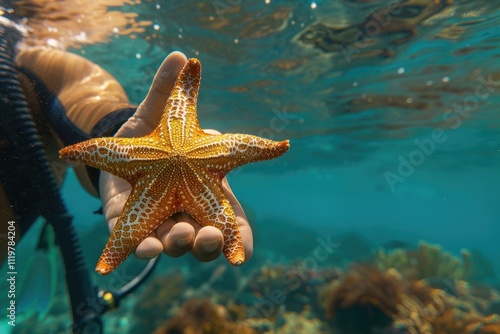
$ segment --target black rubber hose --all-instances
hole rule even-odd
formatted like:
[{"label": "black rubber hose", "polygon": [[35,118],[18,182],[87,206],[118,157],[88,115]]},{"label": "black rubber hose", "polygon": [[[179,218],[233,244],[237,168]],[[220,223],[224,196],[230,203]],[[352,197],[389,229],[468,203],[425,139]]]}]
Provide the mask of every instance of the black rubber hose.
[{"label": "black rubber hose", "polygon": [[119,301],[129,294],[138,288],[143,281],[144,281],[152,274],[153,270],[158,263],[161,256],[157,256],[156,258],[150,259],[146,265],[139,274],[121,288],[114,294],[116,299]]},{"label": "black rubber hose", "polygon": [[[66,271],[66,278],[71,305],[74,324],[72,329],[73,333],[102,333],[102,323],[97,310],[92,310],[91,306],[96,297],[97,293],[91,282],[88,269],[86,267],[78,238],[72,224],[72,218],[68,213],[61,196],[42,143],[39,137],[23,92],[14,60],[15,54],[15,43],[9,35],[9,29],[0,29],[0,125],[2,133],[2,141],[1,146],[9,156],[2,154],[2,158],[9,160],[1,162],[4,166],[15,168],[18,173],[10,174],[5,168],[2,174],[2,184],[6,184],[5,190],[10,198],[10,193],[21,193],[16,200],[19,208],[27,204],[28,207],[38,206],[42,216],[53,225],[56,239],[61,250]],[[28,217],[21,212],[19,216],[19,220],[29,222],[32,217]],[[24,182],[22,189],[17,183],[17,189],[7,189],[15,182]],[[15,174],[28,176],[23,180],[12,180]],[[9,142],[16,142],[17,145],[9,145]],[[8,147],[15,146],[15,151]]]},{"label": "black rubber hose", "polygon": [[134,291],[152,274],[155,267],[158,264],[160,256],[149,260],[146,265],[139,274],[135,276],[132,280],[127,283],[117,291],[103,291],[99,294],[100,298],[99,302],[101,311],[101,314],[103,314],[110,310],[120,307],[121,300]]},{"label": "black rubber hose", "polygon": [[[109,309],[109,305],[98,296],[96,288],[92,286],[88,270],[85,264],[78,237],[72,223],[72,218],[68,213],[56,182],[42,143],[39,137],[22,89],[14,59],[14,46],[18,36],[0,27],[0,160],[0,181],[9,198],[21,227],[21,233],[25,233],[40,213],[53,226],[57,242],[60,247],[66,271],[66,278],[71,305],[74,324],[72,329],[73,333],[102,333],[102,324],[100,316]],[[123,298],[139,287],[152,273],[160,257],[158,257],[148,261],[145,267],[136,277],[112,294],[117,307]],[[12,177],[14,175],[23,175],[23,179]]]}]

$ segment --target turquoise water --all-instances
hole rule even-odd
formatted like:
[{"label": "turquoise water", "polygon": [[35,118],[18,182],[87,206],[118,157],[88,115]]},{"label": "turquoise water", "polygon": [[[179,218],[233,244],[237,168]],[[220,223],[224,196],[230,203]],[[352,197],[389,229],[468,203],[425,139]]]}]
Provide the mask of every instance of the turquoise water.
[{"label": "turquoise water", "polygon": [[[499,192],[500,138],[497,110],[500,102],[498,80],[498,6],[495,2],[457,1],[455,5],[442,8],[414,27],[415,35],[406,42],[394,45],[399,35],[381,33],[359,43],[347,39],[342,43],[359,51],[348,58],[341,52],[326,52],[299,41],[299,36],[314,24],[321,23],[342,29],[363,22],[362,18],[385,6],[380,2],[318,1],[314,10],[309,2],[297,3],[274,1],[238,7],[222,2],[191,4],[177,2],[157,8],[154,2],[135,9],[160,27],[149,31],[160,36],[154,41],[115,39],[110,44],[86,48],[85,56],[104,66],[122,82],[133,100],[140,102],[145,95],[157,67],[169,51],[180,50],[188,56],[199,58],[204,66],[198,111],[201,126],[221,131],[251,133],[274,139],[291,139],[292,149],[278,160],[245,166],[231,174],[230,181],[238,197],[255,211],[257,221],[276,215],[316,231],[336,233],[341,230],[355,230],[380,243],[391,239],[427,240],[442,244],[448,249],[478,247],[499,262],[500,247],[496,237],[500,235],[498,196]],[[399,174],[400,157],[408,160],[411,155],[415,160],[414,171]],[[432,1],[416,1],[413,15],[433,9]],[[393,53],[390,57],[363,55],[373,49],[386,49]],[[415,141],[434,141],[425,152]],[[435,129],[444,129],[439,142],[433,140]],[[402,14],[385,20],[390,23],[402,18]],[[471,107],[461,115],[458,109]],[[485,97],[476,97],[476,90]]]},{"label": "turquoise water", "polygon": [[[244,166],[227,176],[234,192],[246,210],[255,233],[255,257],[241,269],[228,268],[221,278],[214,273],[219,266],[227,266],[223,257],[211,264],[198,264],[188,255],[181,259],[162,258],[156,277],[181,271],[195,296],[223,295],[230,289],[212,283],[210,293],[196,289],[213,274],[218,282],[242,281],[244,276],[261,268],[292,263],[311,256],[321,242],[318,238],[333,238],[342,250],[337,257],[316,264],[322,268],[345,267],[359,257],[366,259],[382,246],[388,249],[395,243],[414,249],[420,241],[439,245],[459,258],[461,249],[477,250],[496,271],[500,270],[500,117],[499,6],[499,1],[407,1],[403,10],[390,12],[388,2],[343,0],[310,2],[262,1],[252,4],[224,0],[196,3],[177,1],[162,3],[151,1],[125,9],[139,13],[139,19],[152,21],[152,25],[134,39],[115,36],[107,43],[74,50],[104,67],[120,81],[134,103],[140,103],[145,96],[156,70],[168,53],[177,50],[202,61],[203,75],[198,105],[198,114],[202,127],[235,133],[249,133],[277,140],[290,139],[291,150],[280,159]],[[93,268],[107,237],[102,218],[92,213],[101,205],[82,190],[70,172],[62,190],[80,233],[89,267]],[[133,313],[145,287],[126,301],[121,309],[105,318],[109,332],[137,332],[138,315]],[[261,291],[238,301],[252,306],[267,295]],[[93,279],[100,286],[115,286],[119,277],[101,278],[96,275]],[[56,310],[58,321],[66,325],[70,320],[64,311]],[[272,322],[287,321],[291,316],[277,313]],[[498,281],[488,277],[483,283],[498,287]],[[312,299],[303,302],[319,314]],[[302,311],[284,301],[287,311]],[[364,29],[369,33],[363,37],[356,35]],[[128,260],[134,269],[140,261]],[[177,312],[170,310],[164,321]],[[226,305],[223,297],[217,297],[219,303]],[[289,333],[303,333],[296,328]]]}]

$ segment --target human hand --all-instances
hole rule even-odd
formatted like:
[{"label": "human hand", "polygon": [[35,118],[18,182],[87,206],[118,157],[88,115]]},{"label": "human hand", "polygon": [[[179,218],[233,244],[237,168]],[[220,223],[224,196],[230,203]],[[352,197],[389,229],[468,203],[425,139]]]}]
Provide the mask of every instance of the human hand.
[{"label": "human hand", "polygon": [[[213,226],[202,226],[186,213],[177,213],[158,226],[145,240],[140,243],[135,252],[136,256],[143,259],[154,258],[162,252],[173,257],[178,257],[189,251],[200,261],[210,261],[216,259],[222,251],[224,238],[222,232]],[[154,130],[160,121],[167,100],[178,76],[187,60],[181,52],[173,52],[164,60],[155,77],[146,98],[139,106],[135,113],[117,132],[116,137],[139,137],[147,134]],[[130,184],[124,180],[107,172],[101,172],[100,181],[100,193],[103,206],[103,212],[109,228],[113,228],[129,196],[131,188]],[[253,251],[253,240],[251,228],[241,206],[231,190],[225,177],[223,183],[223,190],[235,213],[243,242],[246,260],[251,258]],[[218,134],[216,130],[204,130],[211,134]]]}]

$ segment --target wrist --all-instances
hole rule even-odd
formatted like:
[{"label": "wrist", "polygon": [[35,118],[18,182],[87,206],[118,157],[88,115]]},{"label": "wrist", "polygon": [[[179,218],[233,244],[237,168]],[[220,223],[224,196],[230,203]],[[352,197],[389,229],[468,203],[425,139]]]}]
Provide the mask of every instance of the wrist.
[{"label": "wrist", "polygon": [[[137,108],[135,107],[129,107],[116,110],[108,114],[99,121],[95,125],[89,134],[91,138],[106,137],[113,137],[120,128],[135,112]],[[99,180],[101,171],[97,169],[92,167],[86,166],[88,176],[93,186],[99,194]]]}]

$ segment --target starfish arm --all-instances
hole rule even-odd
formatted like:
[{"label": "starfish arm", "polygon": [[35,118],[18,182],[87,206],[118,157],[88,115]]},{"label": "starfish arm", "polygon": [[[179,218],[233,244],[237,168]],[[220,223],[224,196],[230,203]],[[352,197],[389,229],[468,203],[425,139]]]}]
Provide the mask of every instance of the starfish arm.
[{"label": "starfish arm", "polygon": [[66,147],[60,150],[60,158],[73,162],[77,162],[106,171],[130,181],[137,171],[138,167],[133,169],[134,166],[146,161],[152,161],[158,158],[164,151],[154,143],[153,136],[148,136],[140,138],[121,138],[115,137],[97,138],[89,140]]},{"label": "starfish arm", "polygon": [[196,171],[193,169],[184,173],[185,177],[182,179],[183,185],[181,189],[181,204],[182,210],[188,213],[194,218],[203,226],[211,226],[215,227],[221,231],[224,237],[223,253],[229,262],[233,265],[240,265],[244,263],[245,259],[245,255],[241,236],[234,212],[229,201],[224,195],[221,182],[212,180],[209,175],[200,170]]},{"label": "starfish arm", "polygon": [[171,147],[176,148],[182,147],[189,142],[192,137],[203,132],[199,125],[196,109],[197,100],[201,77],[201,65],[198,59],[193,58],[188,60],[178,77],[170,96],[167,101],[163,115],[159,125],[156,130],[164,144],[170,144]]},{"label": "starfish arm", "polygon": [[133,189],[111,233],[108,241],[100,257],[95,270],[101,274],[106,275],[113,271],[136,249],[138,245],[166,219],[178,211],[174,201],[175,185],[171,173],[169,177],[160,177],[155,179],[150,183],[145,180],[139,180]]},{"label": "starfish arm", "polygon": [[[285,153],[290,147],[288,140],[280,142],[242,134],[208,135],[200,128],[197,116],[196,106],[201,77],[201,63],[196,59],[189,59],[180,73],[168,99],[161,119],[158,125],[149,135],[139,138],[95,138],[60,150],[60,157],[67,160],[82,163],[111,173],[128,181],[132,189],[122,212],[118,218],[96,268],[100,274],[109,274],[132,253],[140,243],[164,221],[173,214],[180,211],[188,212],[203,226],[214,226],[222,232],[224,237],[223,253],[231,264],[240,265],[246,260],[242,239],[233,209],[222,188],[222,180],[229,171],[243,164],[275,158]],[[132,128],[136,124],[126,124]]]},{"label": "starfish arm", "polygon": [[237,167],[248,163],[273,159],[287,152],[290,146],[288,140],[282,141],[275,141],[251,135],[241,134],[224,134],[209,136],[200,139],[205,142],[197,143],[196,147],[187,153],[193,157],[198,164],[202,166],[206,166],[222,179],[228,172]]}]

